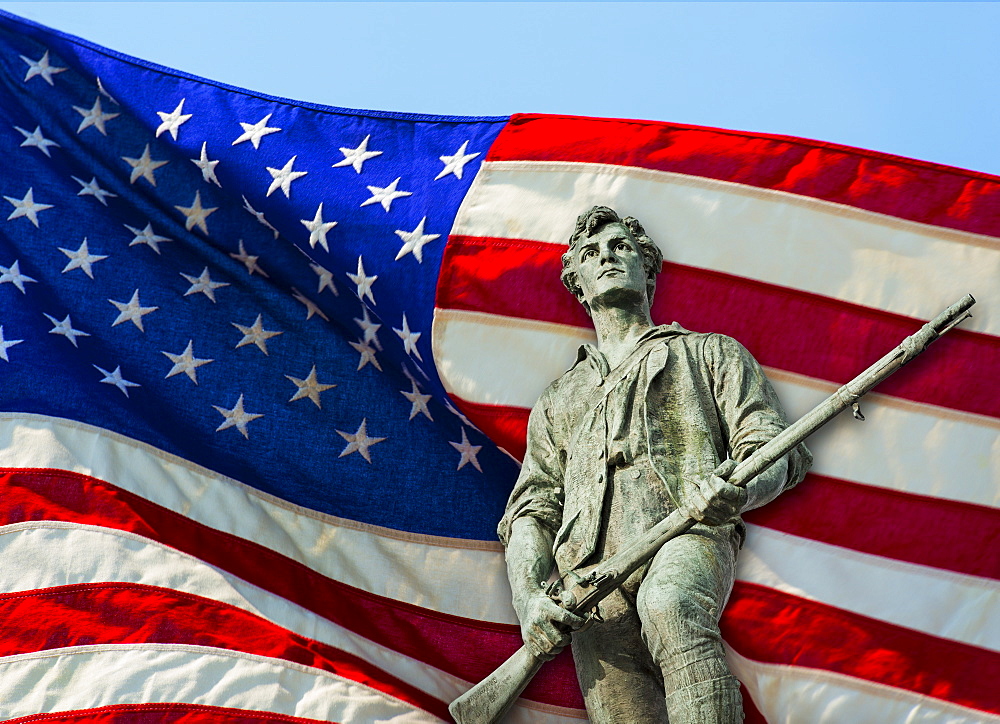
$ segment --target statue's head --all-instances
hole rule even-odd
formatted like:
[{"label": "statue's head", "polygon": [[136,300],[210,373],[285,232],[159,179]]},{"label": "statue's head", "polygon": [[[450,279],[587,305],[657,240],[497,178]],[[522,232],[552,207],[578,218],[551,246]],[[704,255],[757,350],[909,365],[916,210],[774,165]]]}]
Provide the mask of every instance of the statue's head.
[{"label": "statue's head", "polygon": [[[604,206],[595,206],[577,218],[575,229],[569,240],[569,248],[562,256],[562,269],[561,278],[564,285],[583,305],[589,315],[590,309],[588,294],[581,282],[580,265],[591,258],[598,260],[594,254],[601,254],[599,241],[615,239],[618,244],[628,243],[638,254],[622,254],[620,259],[613,262],[605,259],[604,264],[637,264],[634,274],[641,274],[645,279],[646,303],[651,304],[655,288],[655,280],[662,267],[662,254],[638,221],[632,217],[620,218],[614,210]],[[604,243],[607,253],[614,255],[614,248]],[[610,277],[615,275],[610,275],[605,285],[612,283]]]}]

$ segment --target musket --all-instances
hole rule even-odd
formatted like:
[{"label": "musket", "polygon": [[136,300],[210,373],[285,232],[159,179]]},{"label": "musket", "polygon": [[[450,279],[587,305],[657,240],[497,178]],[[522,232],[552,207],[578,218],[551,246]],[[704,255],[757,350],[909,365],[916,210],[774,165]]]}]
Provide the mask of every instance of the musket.
[{"label": "musket", "polygon": [[[744,486],[846,408],[852,407],[856,418],[864,420],[857,403],[862,396],[925,350],[929,344],[971,315],[968,311],[976,301],[971,295],[966,295],[901,343],[882,358],[738,464],[730,459],[722,463],[713,473],[736,486]],[[556,603],[568,611],[587,618],[587,624],[600,621],[598,604],[626,581],[632,573],[652,558],[665,543],[689,530],[697,522],[680,510],[675,510],[623,549],[599,564],[583,576],[571,571],[548,587],[547,592]],[[493,724],[501,719],[540,668],[545,659],[535,656],[523,646],[487,677],[451,703],[449,710],[458,724]]]}]

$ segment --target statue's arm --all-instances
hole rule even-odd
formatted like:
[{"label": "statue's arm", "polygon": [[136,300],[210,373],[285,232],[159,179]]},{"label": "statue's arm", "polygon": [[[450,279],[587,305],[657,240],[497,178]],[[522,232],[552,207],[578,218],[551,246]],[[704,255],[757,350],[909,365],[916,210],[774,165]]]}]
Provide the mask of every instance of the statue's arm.
[{"label": "statue's arm", "polygon": [[[733,339],[722,335],[713,335],[706,341],[705,356],[714,386],[714,393],[724,431],[729,441],[731,457],[741,462],[787,426],[784,413],[771,385],[760,366],[745,348]],[[741,489],[713,475],[709,475],[699,481],[686,507],[692,518],[711,524],[717,524],[742,513],[762,506],[774,499],[784,490],[800,481],[812,459],[804,446],[799,446]]]},{"label": "statue's arm", "polygon": [[526,452],[521,471],[510,497],[505,514],[498,527],[498,535],[506,547],[506,557],[514,607],[520,621],[523,640],[534,656],[549,659],[570,642],[567,630],[580,626],[583,620],[555,604],[544,591],[554,565],[554,533],[561,524],[564,499],[563,490],[564,471],[560,445],[556,442],[560,428],[551,415],[551,390],[547,390],[536,404],[529,417]]},{"label": "statue's arm", "polygon": [[584,620],[559,606],[544,592],[554,565],[552,551],[553,535],[538,519],[531,517],[522,517],[513,522],[506,555],[508,574],[513,596],[513,604],[521,625],[522,639],[534,656],[548,660],[570,643],[569,631],[581,626]]}]

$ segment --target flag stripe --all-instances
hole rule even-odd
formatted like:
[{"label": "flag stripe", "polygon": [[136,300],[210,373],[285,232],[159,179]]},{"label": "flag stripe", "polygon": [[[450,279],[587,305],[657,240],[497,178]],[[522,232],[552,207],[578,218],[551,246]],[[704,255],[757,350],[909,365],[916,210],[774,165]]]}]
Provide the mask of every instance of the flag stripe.
[{"label": "flag stripe", "polygon": [[245,710],[195,704],[134,704],[114,705],[78,711],[35,714],[10,720],[7,724],[27,724],[31,722],[86,722],[90,724],[195,724],[209,720],[226,724],[256,724],[260,722],[287,722],[291,724],[318,724],[321,720],[298,717],[266,712],[253,712]]},{"label": "flag stripe", "polygon": [[[988,295],[1000,277],[1000,241],[990,237],[973,236],[797,196],[676,174],[596,165],[520,163],[485,164],[457,214],[452,236],[533,240],[565,247],[578,214],[596,204],[612,205],[620,214],[636,216],[670,262],[766,282],[912,318],[932,318],[945,306],[967,293]],[[1000,316],[982,308],[965,328],[1000,335]]]},{"label": "flag stripe", "polygon": [[184,703],[273,712],[287,715],[333,721],[358,722],[386,721],[401,724],[441,721],[430,714],[398,700],[326,672],[288,662],[203,646],[148,644],[120,644],[70,647],[0,658],[0,717],[13,718],[37,713],[96,708],[115,704]]},{"label": "flag stripe", "polygon": [[275,658],[320,669],[375,689],[446,719],[447,704],[373,666],[363,659],[325,644],[294,633],[231,605],[171,589],[130,583],[98,583],[94,582],[0,595],[0,618],[4,621],[5,635],[0,638],[0,656],[82,645],[149,643],[201,645]]},{"label": "flag stripe", "polygon": [[[661,276],[651,312],[655,323],[677,321],[691,330],[708,330],[733,336],[749,349],[760,364],[845,384],[921,326],[922,322],[868,308],[727,274],[667,262]],[[441,308],[480,312],[591,329],[593,324],[579,303],[558,283],[563,248],[537,242],[452,236],[443,263],[449,278],[440,286],[436,304]],[[1000,419],[1000,396],[994,394],[994,380],[1000,377],[1000,338],[959,329],[948,334],[928,353],[878,387],[881,393]]]},{"label": "flag stripe", "polygon": [[[988,624],[1000,604],[1000,585],[994,580],[961,575],[862,553],[749,524],[747,541],[739,560],[738,579],[839,608],[845,609],[892,624],[1000,653],[1000,632]],[[853,586],[845,587],[835,572],[849,579]]]},{"label": "flag stripe", "polygon": [[[745,521],[781,532],[896,560],[1000,581],[1000,511],[993,508],[881,488],[810,473],[799,485],[765,506],[744,515]],[[968,531],[978,531],[978,535],[970,535]]]},{"label": "flag stripe", "polygon": [[[0,557],[6,564],[0,568],[0,592],[14,592],[99,581],[139,584],[172,589],[221,602],[263,617],[286,629],[350,653],[441,700],[450,701],[468,688],[464,680],[373,642],[283,598],[186,554],[140,536],[108,528],[52,521],[0,526]],[[523,701],[511,713],[512,720],[562,724],[579,716],[576,710]],[[39,566],[34,562],[45,559],[47,565]],[[503,566],[499,555],[496,564]]]},{"label": "flag stripe", "polygon": [[676,172],[790,192],[930,224],[1000,237],[1000,220],[994,211],[1000,202],[1000,177],[871,151],[798,138],[656,122],[520,114],[513,116],[490,149],[487,161],[519,160],[602,163]]},{"label": "flag stripe", "polygon": [[1000,713],[995,697],[996,683],[1000,674],[1000,655],[975,647],[929,636],[925,634],[743,581],[738,581],[720,623],[724,639],[741,655],[759,662],[822,669],[920,693],[971,708]]},{"label": "flag stripe", "polygon": [[[868,422],[859,423],[846,414],[834,419],[808,442],[816,457],[815,471],[823,475],[907,492],[994,507],[1000,506],[1000,492],[993,481],[1000,479],[1000,437],[993,425],[979,424],[985,418],[969,415],[952,417],[939,407],[895,403],[895,398],[871,393],[860,403]],[[594,337],[579,328],[452,310],[438,310],[434,344],[436,353],[449,362],[445,373],[453,394],[461,400],[510,408],[528,409],[544,388],[575,360],[578,345]],[[837,386],[768,368],[767,372],[791,421],[800,417],[837,390]],[[524,438],[500,440],[509,451],[523,450]],[[872,461],[883,460],[890,456],[894,466],[875,465]],[[524,411],[510,414],[524,416]]]},{"label": "flag stripe", "polygon": [[727,659],[733,672],[747,687],[756,705],[768,713],[768,721],[775,723],[843,724],[847,722],[906,722],[910,724],[984,724],[988,722],[1000,722],[1000,717],[892,687],[875,684],[853,677],[820,670],[783,665],[766,664],[749,660],[727,647]]}]

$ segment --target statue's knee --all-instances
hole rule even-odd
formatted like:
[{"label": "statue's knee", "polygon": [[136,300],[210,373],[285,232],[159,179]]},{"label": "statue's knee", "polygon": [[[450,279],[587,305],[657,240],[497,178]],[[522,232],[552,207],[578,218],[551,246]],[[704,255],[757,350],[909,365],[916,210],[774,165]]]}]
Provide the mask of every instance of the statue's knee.
[{"label": "statue's knee", "polygon": [[717,603],[711,596],[674,585],[663,585],[655,587],[641,588],[637,600],[637,607],[643,626],[643,634],[649,644],[668,656],[673,648],[687,649],[696,641],[711,642],[718,638]]}]

